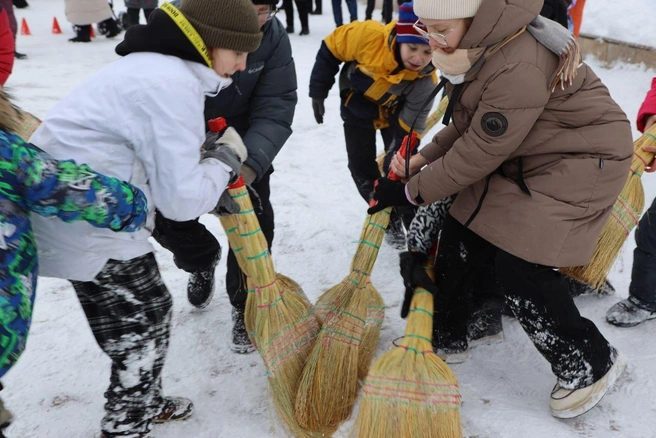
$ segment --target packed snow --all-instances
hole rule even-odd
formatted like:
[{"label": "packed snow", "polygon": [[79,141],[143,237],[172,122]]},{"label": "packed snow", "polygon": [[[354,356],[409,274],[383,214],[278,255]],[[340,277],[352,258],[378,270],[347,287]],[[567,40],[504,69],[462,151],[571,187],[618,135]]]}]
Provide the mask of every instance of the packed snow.
[{"label": "packed snow", "polygon": [[[605,323],[605,311],[619,299],[627,296],[634,243],[631,235],[610,279],[618,290],[615,296],[586,296],[575,299],[583,315],[592,320],[629,361],[628,371],[595,409],[580,418],[564,421],[553,418],[548,411],[549,394],[556,381],[549,368],[514,319],[504,319],[506,341],[497,345],[475,347],[469,361],[451,367],[458,377],[464,402],[461,413],[467,437],[490,438],[630,437],[649,438],[656,436],[656,321],[629,329],[618,329]],[[276,215],[276,235],[273,250],[277,270],[298,281],[312,301],[346,275],[365,214],[365,206],[354,187],[347,168],[337,89],[333,89],[327,101],[324,125],[315,124],[308,94],[309,75],[321,41],[334,27],[330,3],[324,0],[324,15],[310,17],[310,36],[291,35],[298,76],[299,96],[293,134],[277,158],[272,183],[272,199]],[[203,311],[193,310],[186,300],[187,274],[175,268],[170,253],[157,246],[156,255],[165,281],[174,299],[171,345],[163,375],[165,393],[192,398],[197,408],[193,417],[185,422],[155,426],[154,438],[284,437],[270,402],[262,362],[256,353],[244,356],[231,353],[227,346],[230,327],[230,305],[224,291],[225,261],[217,269],[217,292],[211,304]],[[25,354],[4,380],[3,400],[17,417],[6,433],[13,438],[68,438],[97,437],[109,375],[109,360],[96,344],[71,285],[64,280],[40,278],[32,329]],[[98,36],[91,44],[72,44],[66,40],[74,35],[65,19],[62,0],[29,0],[30,8],[16,11],[19,19],[26,18],[33,36],[19,36],[17,50],[28,54],[29,60],[17,61],[8,85],[24,109],[43,117],[55,103],[91,73],[117,58],[113,50],[118,41]],[[656,28],[644,18],[653,16],[654,0],[615,2],[589,0],[583,31],[603,30],[604,35],[626,40],[653,38]],[[379,354],[392,347],[392,340],[403,334],[405,322],[398,316],[404,289],[398,271],[398,251],[383,245],[372,278],[388,306],[379,344]],[[633,122],[655,72],[644,67],[620,64],[606,69],[588,60]],[[207,215],[201,219],[220,240],[225,252],[227,242],[218,220]],[[643,177],[648,205],[656,194],[656,176]],[[65,34],[51,35],[52,18],[56,16]],[[349,435],[352,419],[339,429],[337,437]],[[364,17],[364,6],[359,4],[359,17]],[[380,19],[379,9],[373,18]]]}]

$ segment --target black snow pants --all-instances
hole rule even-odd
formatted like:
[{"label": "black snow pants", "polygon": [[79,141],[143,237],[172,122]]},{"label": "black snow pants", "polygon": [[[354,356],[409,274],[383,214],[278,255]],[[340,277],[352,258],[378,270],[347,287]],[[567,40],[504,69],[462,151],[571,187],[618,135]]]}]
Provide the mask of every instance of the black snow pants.
[{"label": "black snow pants", "polygon": [[483,239],[458,222],[450,214],[446,217],[441,236],[435,270],[436,279],[439,291],[435,304],[434,323],[434,347],[461,350],[467,348],[467,325],[472,307],[480,298],[480,293],[492,293],[496,287],[488,288],[480,286],[480,278],[490,278],[492,267],[499,286],[516,318],[535,346],[550,364],[560,386],[566,389],[576,389],[590,385],[603,377],[613,364],[617,353],[592,322],[581,316],[569,292],[569,285],[563,276],[554,268],[528,262],[504,251]]}]

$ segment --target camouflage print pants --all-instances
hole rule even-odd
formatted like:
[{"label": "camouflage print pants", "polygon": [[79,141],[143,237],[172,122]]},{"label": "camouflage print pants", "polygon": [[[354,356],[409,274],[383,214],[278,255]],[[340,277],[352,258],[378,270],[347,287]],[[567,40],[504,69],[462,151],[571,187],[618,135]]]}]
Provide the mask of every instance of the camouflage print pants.
[{"label": "camouflage print pants", "polygon": [[106,393],[105,416],[101,423],[101,429],[107,435],[113,437],[136,437],[150,430],[152,416],[156,414],[162,403],[161,388],[161,372],[168,347],[171,317],[172,299],[162,280],[153,253],[125,261],[110,260],[92,282],[72,282],[98,344],[112,360],[110,384]]}]

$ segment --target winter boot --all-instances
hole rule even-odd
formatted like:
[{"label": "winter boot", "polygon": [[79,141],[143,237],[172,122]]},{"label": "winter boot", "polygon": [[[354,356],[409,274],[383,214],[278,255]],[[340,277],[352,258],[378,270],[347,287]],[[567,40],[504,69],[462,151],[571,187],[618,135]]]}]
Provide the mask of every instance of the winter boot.
[{"label": "winter boot", "polygon": [[622,357],[618,355],[613,365],[606,374],[601,379],[589,386],[574,390],[565,389],[556,384],[551,393],[550,408],[552,415],[557,418],[565,419],[577,417],[587,412],[596,406],[616,380],[624,371],[626,367],[626,363]]},{"label": "winter boot", "polygon": [[235,353],[242,354],[248,354],[254,352],[255,348],[252,344],[247,332],[244,321],[244,311],[240,309],[232,308],[232,318],[233,322],[232,337],[230,345],[230,349]]},{"label": "winter boot", "polygon": [[399,250],[404,250],[406,245],[406,236],[401,215],[396,212],[396,209],[393,209],[390,218],[389,224],[386,230],[385,235],[385,241],[396,249]]},{"label": "winter boot", "polygon": [[310,33],[308,28],[304,28],[304,30],[303,28],[299,34],[301,36],[309,35],[309,33]]},{"label": "winter boot", "polygon": [[293,34],[294,32],[294,27],[292,26],[287,26],[286,29],[286,33],[291,34],[289,33]]},{"label": "winter boot", "polygon": [[565,277],[569,285],[570,293],[571,297],[575,297],[583,295],[597,295],[604,296],[611,295],[615,293],[615,289],[610,282],[606,280],[604,284],[598,289],[594,289],[592,286],[569,277]]},{"label": "winter boot", "polygon": [[180,421],[185,420],[193,414],[194,406],[191,400],[183,397],[165,397],[164,402],[158,414],[152,417],[152,421],[155,423],[163,423],[171,421]]},{"label": "winter boot", "polygon": [[27,8],[29,5],[26,0],[13,0],[13,4],[15,8],[20,9]]},{"label": "winter boot", "polygon": [[27,59],[27,55],[23,53],[17,52],[15,52],[14,55],[15,55],[15,59],[23,60]]},{"label": "winter boot", "polygon": [[100,33],[106,36],[107,39],[112,38],[120,34],[121,30],[118,25],[117,21],[111,17],[99,23],[98,24],[98,28]]},{"label": "winter boot", "polygon": [[90,34],[91,32],[91,25],[83,25],[81,26],[74,26],[74,30],[76,31],[77,36],[68,40],[71,42],[76,42],[74,43],[81,42],[86,43],[91,42]]},{"label": "winter boot", "polygon": [[488,345],[500,343],[504,340],[504,337],[501,313],[497,311],[492,313],[487,309],[482,309],[473,313],[467,329],[467,336],[469,348],[473,348],[480,345]]},{"label": "winter boot", "polygon": [[187,287],[187,294],[189,303],[195,307],[201,309],[205,308],[210,302],[214,294],[215,276],[215,269],[218,259],[212,265],[209,269],[194,272],[190,274]]},{"label": "winter boot", "polygon": [[630,296],[629,298],[621,301],[612,306],[607,312],[606,317],[608,323],[620,327],[631,327],[636,326],[648,320],[656,319],[656,312],[648,310],[648,309],[641,305],[640,301],[634,297]]}]

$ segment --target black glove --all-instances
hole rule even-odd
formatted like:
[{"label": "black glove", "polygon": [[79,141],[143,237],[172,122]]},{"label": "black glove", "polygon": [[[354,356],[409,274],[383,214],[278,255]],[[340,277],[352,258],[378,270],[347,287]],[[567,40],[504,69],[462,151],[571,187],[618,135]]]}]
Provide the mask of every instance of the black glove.
[{"label": "black glove", "polygon": [[371,202],[370,207],[367,211],[368,214],[373,214],[391,206],[410,206],[414,205],[407,199],[405,192],[405,184],[399,181],[393,181],[387,178],[383,177],[377,180],[374,184],[374,189]]},{"label": "black glove", "polygon": [[319,125],[323,123],[323,117],[325,113],[324,99],[313,98],[312,101],[312,107],[314,112],[314,116],[316,121]]},{"label": "black glove", "polygon": [[213,212],[219,216],[227,216],[239,213],[240,209],[239,205],[235,202],[229,194],[227,188],[221,195],[217,204]]},{"label": "black glove", "polygon": [[426,272],[425,263],[427,256],[420,252],[413,252],[408,251],[400,253],[400,271],[404,282],[405,290],[405,295],[401,310],[401,317],[406,318],[409,312],[412,298],[416,287],[420,287],[425,289],[435,295],[438,290],[436,285],[430,278]]}]

